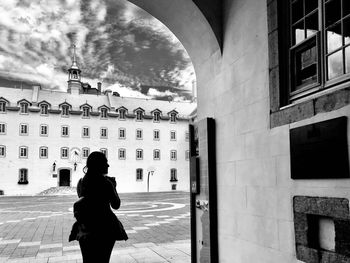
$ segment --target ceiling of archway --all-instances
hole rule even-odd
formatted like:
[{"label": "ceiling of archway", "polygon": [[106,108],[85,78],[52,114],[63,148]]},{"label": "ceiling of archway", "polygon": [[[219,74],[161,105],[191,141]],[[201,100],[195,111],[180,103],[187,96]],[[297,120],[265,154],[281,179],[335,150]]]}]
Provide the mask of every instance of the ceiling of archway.
[{"label": "ceiling of archway", "polygon": [[167,98],[171,96],[179,100],[190,99],[189,91],[195,78],[192,64],[184,48],[175,36],[162,24],[143,10],[124,0],[8,0],[0,2],[0,86],[28,85],[38,83],[47,88],[65,90],[67,78],[66,70],[71,64],[71,45],[76,43],[78,63],[82,71],[83,81],[95,86],[97,81],[102,81],[104,86],[120,92],[122,96],[148,96],[159,99]]}]

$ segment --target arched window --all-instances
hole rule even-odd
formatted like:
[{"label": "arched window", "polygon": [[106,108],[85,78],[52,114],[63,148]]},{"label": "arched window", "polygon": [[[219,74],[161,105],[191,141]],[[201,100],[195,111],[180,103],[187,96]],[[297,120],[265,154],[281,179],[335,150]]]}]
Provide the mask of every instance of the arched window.
[{"label": "arched window", "polygon": [[171,113],[170,118],[170,122],[172,123],[176,123],[176,113]]},{"label": "arched window", "polygon": [[48,115],[48,104],[43,103],[43,104],[40,105],[40,114],[43,115]]},{"label": "arched window", "polygon": [[68,117],[69,115],[69,106],[67,105],[63,105],[62,108],[62,115],[60,116],[64,117]]},{"label": "arched window", "polygon": [[28,103],[24,102],[23,102],[21,103],[20,104],[20,113],[23,114],[28,114]]},{"label": "arched window", "polygon": [[154,122],[159,122],[160,120],[160,113],[158,112],[154,112],[153,118]]},{"label": "arched window", "polygon": [[137,168],[136,171],[136,181],[142,181],[143,179],[143,169],[139,168]]},{"label": "arched window", "polygon": [[19,169],[19,177],[18,184],[28,184],[28,169],[24,168],[20,168],[22,169]]},{"label": "arched window", "polygon": [[173,168],[170,170],[170,180],[171,182],[178,181],[177,178],[177,169]]},{"label": "arched window", "polygon": [[139,109],[136,113],[136,120],[138,121],[142,121],[143,117],[143,112],[140,110]]},{"label": "arched window", "polygon": [[103,119],[107,119],[107,109],[105,108],[101,108],[101,118]]},{"label": "arched window", "polygon": [[90,114],[90,108],[86,106],[84,107],[83,108],[83,118],[89,118]]},{"label": "arched window", "polygon": [[119,109],[119,119],[121,120],[125,120],[126,113],[125,109]]}]

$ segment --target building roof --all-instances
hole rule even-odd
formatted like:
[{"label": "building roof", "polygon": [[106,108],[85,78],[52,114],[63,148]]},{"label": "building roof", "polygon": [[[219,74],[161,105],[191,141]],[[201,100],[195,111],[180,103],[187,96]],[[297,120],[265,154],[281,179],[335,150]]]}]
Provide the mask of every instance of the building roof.
[{"label": "building roof", "polygon": [[33,99],[33,94],[35,98],[35,93],[34,89],[24,89],[16,88],[0,87],[0,97],[2,97],[10,102],[10,106],[17,106],[17,101],[24,99],[30,102],[34,102],[35,103],[45,101],[49,103],[53,109],[58,109],[60,104],[65,102],[70,104],[74,110],[79,110],[80,106],[87,104],[91,106],[93,111],[98,111],[98,108],[104,105],[108,107],[113,111],[121,107],[125,107],[131,114],[136,108],[141,108],[145,110],[145,114],[150,114],[153,110],[157,109],[161,110],[163,115],[165,115],[174,110],[178,112],[179,116],[189,116],[197,107],[196,103],[184,102],[179,102],[145,99],[114,96],[110,93],[98,95],[94,94],[86,94],[82,93],[78,94],[72,94],[67,92],[48,90],[39,90],[37,93],[37,98]]}]

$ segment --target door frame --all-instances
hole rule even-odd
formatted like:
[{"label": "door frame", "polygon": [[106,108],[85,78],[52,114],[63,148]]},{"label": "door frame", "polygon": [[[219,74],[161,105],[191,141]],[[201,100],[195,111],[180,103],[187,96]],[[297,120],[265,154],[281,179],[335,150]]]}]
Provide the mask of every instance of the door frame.
[{"label": "door frame", "polygon": [[58,174],[57,179],[57,186],[60,186],[60,174],[62,170],[69,170],[69,186],[71,186],[72,176],[72,169],[68,167],[60,167],[62,168],[58,168],[57,171]]}]

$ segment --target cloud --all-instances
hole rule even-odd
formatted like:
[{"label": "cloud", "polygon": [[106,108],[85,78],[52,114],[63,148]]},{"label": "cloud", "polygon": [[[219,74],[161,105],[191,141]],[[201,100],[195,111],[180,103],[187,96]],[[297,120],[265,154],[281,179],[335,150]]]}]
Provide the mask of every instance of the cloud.
[{"label": "cloud", "polygon": [[[65,90],[67,86],[67,70],[71,63],[71,46],[73,42],[77,47],[78,64],[82,70],[82,81],[87,82],[94,82],[101,81],[112,87],[118,87],[125,96],[148,96],[139,91],[140,85],[164,86],[175,87],[181,89],[190,90],[192,81],[195,77],[192,64],[184,48],[174,35],[162,24],[143,10],[125,0],[20,0],[7,0],[0,2],[0,72],[0,78],[21,80],[28,82],[38,82],[45,87]],[[149,96],[156,98],[166,96],[163,91],[157,91],[156,87]],[[182,94],[168,91],[175,97]]]}]

